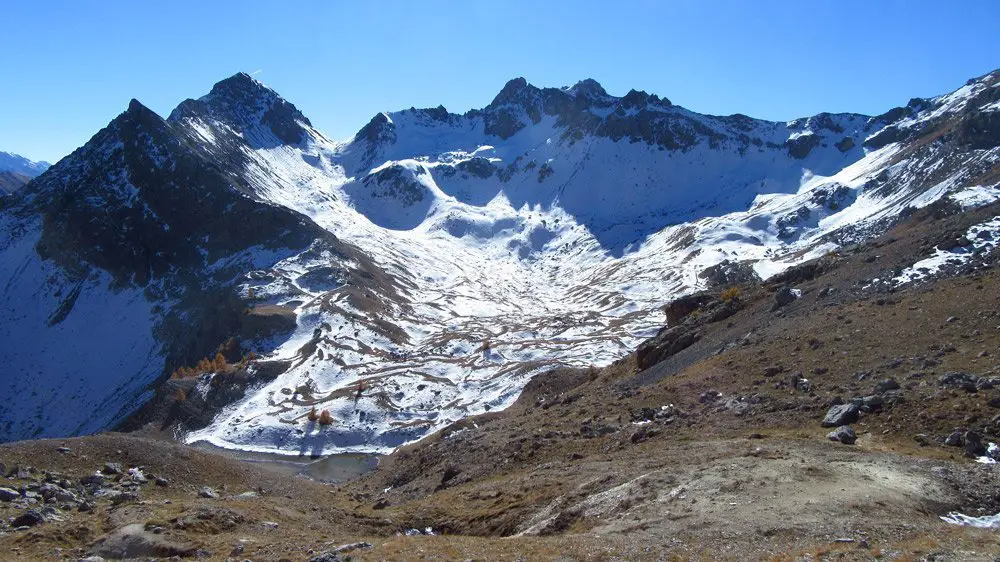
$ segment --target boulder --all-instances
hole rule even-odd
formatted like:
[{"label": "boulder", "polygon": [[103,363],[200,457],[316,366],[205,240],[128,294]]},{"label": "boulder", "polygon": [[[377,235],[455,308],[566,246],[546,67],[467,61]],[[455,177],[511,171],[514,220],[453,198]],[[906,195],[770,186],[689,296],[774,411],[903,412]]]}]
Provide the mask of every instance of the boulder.
[{"label": "boulder", "polygon": [[859,417],[860,410],[857,405],[851,403],[832,406],[828,411],[822,422],[822,427],[836,427],[850,424],[856,422]]},{"label": "boulder", "polygon": [[80,483],[85,486],[94,487],[98,487],[104,484],[104,477],[99,474],[94,474],[85,476],[80,479]]},{"label": "boulder", "polygon": [[795,290],[786,286],[778,290],[775,294],[775,302],[772,307],[772,311],[777,310],[795,301],[799,297],[799,293]]},{"label": "boulder", "polygon": [[954,431],[945,439],[944,444],[948,446],[959,447],[964,446],[965,440],[964,442],[963,432],[959,431]]},{"label": "boulder", "polygon": [[843,425],[836,428],[835,430],[828,433],[827,438],[832,441],[838,441],[844,444],[850,445],[855,443],[857,439],[856,433],[854,431],[850,426]]},{"label": "boulder", "polygon": [[0,487],[0,501],[9,502],[17,499],[21,496],[18,491],[8,488],[4,487]]},{"label": "boulder", "polygon": [[965,456],[972,458],[984,455],[987,449],[982,441],[982,437],[979,433],[972,431],[967,431],[964,435],[964,439],[965,443],[964,448],[964,452]]},{"label": "boulder", "polygon": [[29,510],[17,517],[11,522],[11,526],[15,528],[20,527],[32,527],[44,522],[45,520],[42,514],[34,510]]},{"label": "boulder", "polygon": [[39,491],[43,498],[47,500],[53,497],[56,501],[63,502],[78,502],[79,500],[76,494],[59,486],[52,484],[44,484]]}]

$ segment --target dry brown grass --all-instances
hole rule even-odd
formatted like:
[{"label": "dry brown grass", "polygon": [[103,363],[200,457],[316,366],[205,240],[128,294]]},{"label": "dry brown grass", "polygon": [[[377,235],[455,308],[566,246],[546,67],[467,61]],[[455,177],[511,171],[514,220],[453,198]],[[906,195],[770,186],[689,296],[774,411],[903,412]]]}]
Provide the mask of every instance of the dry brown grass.
[{"label": "dry brown grass", "polygon": [[323,410],[319,416],[318,423],[323,426],[327,426],[333,424],[333,418],[328,410]]}]

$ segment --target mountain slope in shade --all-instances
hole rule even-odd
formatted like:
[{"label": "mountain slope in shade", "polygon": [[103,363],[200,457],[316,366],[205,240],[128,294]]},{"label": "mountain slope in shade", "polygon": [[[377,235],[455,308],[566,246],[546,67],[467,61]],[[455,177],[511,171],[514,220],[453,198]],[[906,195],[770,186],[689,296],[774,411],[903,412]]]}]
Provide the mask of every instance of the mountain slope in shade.
[{"label": "mountain slope in shade", "polygon": [[21,188],[31,180],[31,177],[20,173],[9,171],[0,171],[0,195],[4,194],[8,195]]},{"label": "mountain slope in shade", "polygon": [[[124,116],[30,186],[2,216],[4,231],[18,233],[0,251],[3,262],[20,264],[1,283],[25,291],[4,300],[5,347],[20,333],[42,344],[19,351],[17,367],[55,385],[70,374],[50,367],[77,361],[61,342],[77,342],[90,363],[76,370],[88,384],[114,368],[114,349],[84,339],[71,322],[78,310],[86,318],[89,294],[140,318],[149,306],[149,324],[131,329],[143,342],[131,344],[125,370],[120,412],[135,409],[156,378],[212,352],[232,335],[259,357],[245,369],[222,368],[165,381],[138,418],[190,430],[185,439],[229,447],[291,454],[390,449],[462,417],[508,406],[529,378],[556,365],[607,364],[659,330],[665,301],[708,285],[707,269],[722,262],[743,261],[765,277],[837,247],[881,232],[907,210],[953,195],[971,206],[997,198],[1000,126],[996,123],[999,73],[975,79],[952,94],[910,103],[880,116],[824,114],[784,123],[696,114],[643,91],[614,97],[590,79],[567,88],[537,88],[520,79],[510,81],[488,107],[458,115],[439,107],[380,114],[345,143],[328,140],[291,104],[244,73],[218,83],[206,97],[181,103],[165,121],[135,102]],[[123,417],[52,427],[42,405],[52,394],[31,399],[28,386],[14,390],[0,419],[16,436],[91,431]],[[321,427],[308,419],[310,409],[328,410],[335,423]],[[109,387],[94,391],[80,385],[77,395],[116,396]],[[47,315],[29,313],[28,302],[40,302]],[[33,317],[30,331],[12,327]]]}]

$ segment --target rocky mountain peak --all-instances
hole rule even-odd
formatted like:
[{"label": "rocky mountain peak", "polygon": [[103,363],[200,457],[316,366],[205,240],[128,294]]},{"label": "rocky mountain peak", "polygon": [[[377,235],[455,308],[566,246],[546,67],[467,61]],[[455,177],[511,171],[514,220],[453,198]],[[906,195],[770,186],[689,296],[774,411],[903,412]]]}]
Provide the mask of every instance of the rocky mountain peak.
[{"label": "rocky mountain peak", "polygon": [[591,78],[587,78],[578,82],[567,90],[576,97],[583,97],[591,99],[608,97],[608,95],[599,82]]},{"label": "rocky mountain peak", "polygon": [[384,112],[378,112],[355,136],[355,141],[367,141],[370,143],[377,144],[395,141],[395,127],[388,115]]},{"label": "rocky mountain peak", "polygon": [[525,90],[536,89],[528,83],[526,79],[522,77],[518,77],[508,81],[487,108],[493,108],[509,104],[523,103]]},{"label": "rocky mountain peak", "polygon": [[287,144],[297,144],[302,142],[306,127],[311,127],[310,121],[294,106],[271,89],[244,72],[240,72],[215,84],[208,94],[197,100],[185,100],[170,114],[169,121],[192,119],[220,121],[249,137],[256,137],[255,145],[269,145],[268,139],[259,138],[261,126],[267,127],[280,142]]}]

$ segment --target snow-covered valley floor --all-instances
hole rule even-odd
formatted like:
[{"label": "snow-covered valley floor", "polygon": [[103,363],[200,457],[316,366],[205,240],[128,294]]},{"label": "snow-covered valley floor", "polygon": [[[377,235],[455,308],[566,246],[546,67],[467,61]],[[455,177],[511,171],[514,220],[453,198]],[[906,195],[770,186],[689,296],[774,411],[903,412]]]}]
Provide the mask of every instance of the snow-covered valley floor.
[{"label": "snow-covered valley floor", "polygon": [[[289,258],[245,285],[259,300],[296,309],[298,329],[284,341],[270,342],[269,360],[290,359],[292,368],[219,415],[211,426],[187,435],[188,442],[205,441],[221,447],[289,454],[323,454],[348,451],[385,452],[461,418],[508,406],[531,376],[559,365],[605,365],[627,354],[664,325],[662,306],[678,295],[706,286],[699,272],[724,260],[752,261],[763,278],[836,248],[822,237],[842,227],[860,228],[899,213],[906,206],[921,207],[954,190],[950,182],[925,192],[896,191],[879,197],[861,189],[896,154],[893,147],[871,153],[831,177],[805,174],[798,190],[757,196],[747,210],[665,227],[616,251],[601,243],[607,239],[557,205],[513,205],[502,190],[485,204],[471,205],[445,193],[430,172],[434,164],[409,160],[395,163],[413,174],[426,193],[414,227],[393,229],[380,226],[367,215],[396,201],[364,201],[352,188],[359,180],[349,177],[337,163],[338,149],[318,143],[303,150],[286,147],[256,151],[262,189],[272,201],[304,213],[343,240],[359,247],[398,281],[398,292],[373,287],[363,295],[339,285],[326,257],[309,254]],[[779,233],[783,217],[795,216],[800,229],[791,241]],[[306,419],[313,408],[330,411],[335,423],[324,427]],[[817,195],[837,188],[844,207],[817,203]],[[465,155],[491,153],[488,146]],[[713,193],[701,197],[712,205]]]}]

